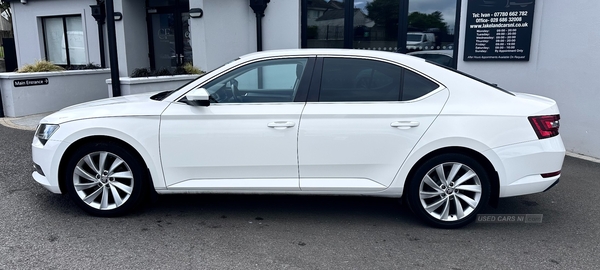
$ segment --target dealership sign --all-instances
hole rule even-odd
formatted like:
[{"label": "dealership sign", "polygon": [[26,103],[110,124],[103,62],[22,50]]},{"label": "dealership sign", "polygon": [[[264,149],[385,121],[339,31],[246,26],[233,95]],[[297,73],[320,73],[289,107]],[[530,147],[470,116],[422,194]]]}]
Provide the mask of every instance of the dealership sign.
[{"label": "dealership sign", "polygon": [[464,50],[464,61],[529,61],[531,40],[534,12],[535,0],[468,0]]}]

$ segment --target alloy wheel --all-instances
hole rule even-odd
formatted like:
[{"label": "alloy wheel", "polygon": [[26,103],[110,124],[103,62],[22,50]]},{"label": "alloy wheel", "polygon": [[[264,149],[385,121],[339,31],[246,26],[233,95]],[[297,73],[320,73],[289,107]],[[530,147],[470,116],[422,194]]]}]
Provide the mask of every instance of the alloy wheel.
[{"label": "alloy wheel", "polygon": [[92,208],[100,210],[110,210],[118,208],[124,204],[130,198],[134,188],[134,175],[130,167],[124,160],[124,159],[113,153],[105,151],[99,151],[90,153],[82,157],[77,163],[74,169],[73,176],[73,186],[77,194],[83,203]]},{"label": "alloy wheel", "polygon": [[470,215],[477,207],[480,204],[482,196],[482,184],[480,179],[476,172],[466,165],[458,162],[446,162],[438,165],[428,171],[422,179],[419,188],[419,199],[424,210],[432,217],[440,221],[458,221]]}]

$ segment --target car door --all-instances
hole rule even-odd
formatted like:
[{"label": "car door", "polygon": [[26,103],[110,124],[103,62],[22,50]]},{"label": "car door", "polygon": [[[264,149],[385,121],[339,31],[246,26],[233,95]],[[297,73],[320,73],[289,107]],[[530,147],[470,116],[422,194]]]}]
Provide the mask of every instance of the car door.
[{"label": "car door", "polygon": [[204,190],[271,190],[276,191],[299,190],[297,159],[297,140],[298,126],[301,112],[304,108],[309,79],[311,74],[314,58],[284,58],[258,61],[239,66],[200,86],[209,91],[211,102],[210,106],[193,106],[185,103],[185,98],[169,106],[161,116],[160,137],[160,151],[167,189]]},{"label": "car door", "polygon": [[368,59],[331,57],[318,59],[309,94],[309,99],[301,118],[298,145],[300,184],[302,191],[337,191],[358,192],[383,190],[389,186],[407,156],[440,112],[448,97],[448,90],[439,84],[415,72],[391,63]]}]

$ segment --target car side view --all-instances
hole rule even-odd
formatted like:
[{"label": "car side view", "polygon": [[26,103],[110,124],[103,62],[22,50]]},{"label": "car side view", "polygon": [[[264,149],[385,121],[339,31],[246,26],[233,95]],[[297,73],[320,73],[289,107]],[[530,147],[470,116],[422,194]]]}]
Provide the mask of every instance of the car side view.
[{"label": "car side view", "polygon": [[388,52],[333,49],[297,49],[253,53],[226,64],[173,91],[119,97],[89,102],[69,107],[48,116],[41,120],[32,143],[33,179],[54,193],[68,194],[78,206],[92,215],[109,216],[123,215],[137,207],[150,192],[161,194],[188,193],[241,193],[307,195],[365,195],[404,199],[416,215],[429,225],[444,228],[457,228],[472,222],[487,204],[496,204],[499,198],[543,192],[558,182],[565,152],[559,132],[559,112],[556,102],[548,98],[504,90],[465,74],[406,55]]}]

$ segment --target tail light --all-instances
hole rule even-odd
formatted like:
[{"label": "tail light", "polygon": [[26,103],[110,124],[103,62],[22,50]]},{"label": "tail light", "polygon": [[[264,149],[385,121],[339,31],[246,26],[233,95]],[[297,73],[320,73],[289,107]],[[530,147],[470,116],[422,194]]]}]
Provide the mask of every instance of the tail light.
[{"label": "tail light", "polygon": [[560,115],[548,115],[544,116],[532,116],[528,117],[529,120],[539,139],[543,139],[553,137],[559,135],[559,128],[560,124],[559,123]]}]

